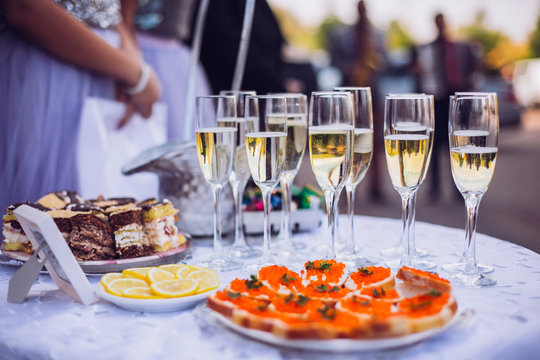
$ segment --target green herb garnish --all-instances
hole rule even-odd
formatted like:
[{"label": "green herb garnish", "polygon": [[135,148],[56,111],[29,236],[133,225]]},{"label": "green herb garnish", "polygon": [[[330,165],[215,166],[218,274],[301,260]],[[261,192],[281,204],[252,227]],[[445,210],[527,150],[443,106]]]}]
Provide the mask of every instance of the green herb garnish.
[{"label": "green herb garnish", "polygon": [[255,275],[251,275],[250,280],[245,280],[245,282],[247,289],[251,290],[252,289],[258,289],[258,288],[263,286],[263,284],[259,281]]},{"label": "green herb garnish", "polygon": [[227,295],[225,295],[229,298],[237,298],[241,296],[241,294],[237,292],[227,292]]},{"label": "green herb garnish", "polygon": [[311,269],[315,269],[315,267],[314,262],[310,261],[306,263],[305,268],[309,270]]},{"label": "green herb garnish", "polygon": [[329,320],[335,319],[334,318],[336,314],[336,310],[332,308],[331,308],[325,303],[323,308],[320,308],[316,310],[320,313],[321,313],[322,317]]},{"label": "green herb garnish", "polygon": [[285,303],[289,303],[293,298],[295,296],[291,293],[290,295],[285,298]]},{"label": "green herb garnish", "polygon": [[431,304],[431,300],[429,300],[427,301],[421,302],[417,304],[411,303],[409,303],[409,306],[411,310],[418,310],[428,306]]},{"label": "green herb garnish", "polygon": [[368,269],[364,267],[360,267],[359,269],[358,267],[358,272],[359,272],[363,275],[372,275],[373,273],[373,271],[371,271]]},{"label": "green herb garnish", "polygon": [[288,285],[289,283],[297,280],[297,278],[289,276],[287,273],[284,273],[280,279],[286,284]]},{"label": "green herb garnish", "polygon": [[[386,295],[384,288],[380,287],[382,288],[377,289],[378,288],[374,288],[372,291],[373,296],[377,298]],[[378,290],[380,289],[380,291]]]},{"label": "green herb garnish", "polygon": [[332,287],[329,291],[332,292],[337,292],[341,289],[337,286]]},{"label": "green herb garnish", "polygon": [[433,289],[429,289],[431,290],[425,295],[433,296],[434,297],[438,297],[442,295],[442,293]]},{"label": "green herb garnish", "polygon": [[299,296],[298,294],[296,301],[295,299],[295,303],[299,306],[302,306],[306,304],[306,303],[310,301],[310,298],[304,295],[300,294]]},{"label": "green herb garnish", "polygon": [[262,305],[257,306],[257,310],[262,311],[266,310],[268,307],[270,303],[266,303],[268,304]]},{"label": "green herb garnish", "polygon": [[328,290],[328,289],[327,285],[323,284],[319,285],[314,287],[317,291],[322,293],[323,292],[327,292]]},{"label": "green herb garnish", "polygon": [[332,263],[327,262],[323,261],[320,265],[318,269],[321,270],[329,270],[332,265]]}]

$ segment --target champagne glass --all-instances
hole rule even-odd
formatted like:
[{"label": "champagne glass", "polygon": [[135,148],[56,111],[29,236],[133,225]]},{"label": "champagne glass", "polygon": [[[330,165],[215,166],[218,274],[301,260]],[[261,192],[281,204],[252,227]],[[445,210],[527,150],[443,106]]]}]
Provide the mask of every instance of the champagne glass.
[{"label": "champagne glass", "polygon": [[263,256],[258,262],[247,267],[248,271],[253,272],[264,266],[272,264],[271,247],[271,226],[270,222],[271,204],[271,193],[279,182],[285,160],[285,156],[287,137],[287,111],[286,100],[284,96],[266,95],[262,96],[247,96],[245,102],[245,117],[251,121],[246,122],[245,136],[247,156],[250,171],[255,183],[261,190],[263,199],[264,217]]},{"label": "champagne glass", "polygon": [[329,239],[326,259],[336,259],[335,245],[337,205],[337,200],[351,172],[353,155],[354,129],[354,115],[352,94],[347,92],[312,92],[309,115],[309,145],[311,166],[317,182],[324,193],[328,218]]},{"label": "champagne glass", "polygon": [[230,96],[234,96],[236,100],[237,114],[237,123],[236,121],[237,133],[236,144],[234,156],[234,162],[229,180],[232,190],[235,209],[235,239],[230,249],[231,253],[240,258],[251,258],[261,255],[261,251],[248,246],[245,239],[243,226],[242,203],[243,192],[251,175],[248,167],[246,150],[245,135],[245,124],[246,122],[244,114],[245,108],[245,97],[251,95],[256,95],[255,91],[228,91],[220,91],[220,95]]},{"label": "champagne glass", "polygon": [[374,265],[377,261],[377,259],[365,257],[359,251],[354,229],[354,209],[356,188],[363,179],[370,165],[372,159],[373,145],[373,117],[371,87],[339,87],[333,89],[336,91],[346,91],[352,94],[354,102],[354,139],[353,156],[351,172],[345,184],[348,205],[347,210],[348,234],[347,238],[348,242],[345,249],[344,254],[341,258],[346,261],[350,261],[354,262],[355,266],[361,266]]},{"label": "champagne glass", "polygon": [[[402,198],[402,233],[401,237],[402,249],[400,264],[420,268],[434,268],[433,263],[427,265],[417,257],[411,243],[411,233],[414,228],[413,222],[414,204],[414,196],[424,179],[429,162],[430,148],[430,133],[429,129],[432,121],[430,111],[430,97],[423,94],[386,95],[385,105],[384,128],[385,151],[388,170],[393,186]],[[416,125],[403,126],[402,122],[412,122]]]},{"label": "champagne glass", "polygon": [[236,122],[236,104],[234,96],[198,96],[196,100],[196,132],[198,160],[205,179],[210,185],[213,193],[214,211],[214,224],[213,253],[211,258],[202,265],[218,270],[219,271],[229,271],[240,267],[239,263],[227,259],[224,253],[221,236],[220,203],[221,190],[228,181],[230,176],[234,157],[235,139],[237,135]]},{"label": "champagne glass", "polygon": [[[307,247],[305,244],[292,241],[292,233],[290,223],[291,201],[291,192],[294,179],[300,167],[305,150],[307,139],[307,96],[303,94],[292,93],[274,94],[274,95],[285,96],[287,104],[287,137],[285,161],[280,179],[280,184],[282,192],[282,201],[281,224],[278,240],[275,245],[282,254],[287,255],[293,254],[295,250],[301,250]],[[271,122],[280,120],[271,119]]]},{"label": "champagne glass", "polygon": [[498,148],[498,130],[499,126],[496,97],[491,94],[487,95],[477,94],[456,94],[451,103],[451,110],[449,118],[449,134],[451,169],[454,181],[458,189],[464,197],[467,217],[465,229],[465,248],[462,263],[464,263],[463,270],[456,275],[452,279],[455,284],[466,287],[484,287],[496,285],[496,280],[483,274],[476,261],[476,228],[478,209],[481,200],[490,185],[496,163]]},{"label": "champagne glass", "polygon": [[[407,133],[418,133],[419,129],[421,133],[427,128],[429,139],[429,151],[427,163],[422,181],[424,181],[428,171],[433,147],[435,123],[434,108],[434,96],[421,93],[410,93],[406,94],[390,94],[388,95],[405,97],[416,96],[427,96],[429,101],[429,123],[424,126],[412,121],[401,121],[397,122],[397,127],[400,132]],[[415,229],[416,201],[416,193],[413,193],[412,206],[410,237],[411,241],[411,251],[418,257],[424,257],[430,254],[427,250],[416,248],[416,233]],[[400,257],[402,252],[402,238],[401,238],[396,246],[390,248],[382,249],[381,254],[387,257]],[[435,263],[425,261],[427,262],[417,265],[426,270],[437,267]]]}]

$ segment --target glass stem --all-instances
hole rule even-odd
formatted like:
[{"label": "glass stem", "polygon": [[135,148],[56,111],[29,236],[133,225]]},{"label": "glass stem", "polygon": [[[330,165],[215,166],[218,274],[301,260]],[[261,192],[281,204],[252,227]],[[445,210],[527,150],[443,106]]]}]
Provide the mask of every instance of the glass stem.
[{"label": "glass stem", "polygon": [[291,210],[291,188],[292,184],[289,178],[285,177],[281,177],[282,201],[282,206],[281,231],[283,235],[283,239],[287,244],[290,243],[291,239],[290,214]]},{"label": "glass stem", "polygon": [[339,197],[340,191],[325,190],[324,192],[328,219],[329,238],[327,254],[326,259],[336,259],[335,242],[335,236],[337,228],[336,218],[335,218],[337,211],[337,204],[336,197]]},{"label": "glass stem", "polygon": [[401,238],[402,248],[402,253],[400,265],[411,266],[413,253],[412,254],[411,247],[410,239],[411,231],[411,225],[413,212],[412,208],[413,202],[413,192],[400,193],[402,200],[402,234]]},{"label": "glass stem", "polygon": [[354,256],[358,251],[355,239],[354,224],[354,213],[355,191],[355,187],[352,185],[347,185],[346,188],[347,202],[348,206],[347,211],[348,226],[349,232],[349,248]]},{"label": "glass stem", "polygon": [[410,242],[409,249],[410,253],[413,258],[416,257],[415,229],[415,225],[416,203],[417,194],[418,193],[414,192],[411,197],[411,220],[409,238],[410,239],[409,244]]},{"label": "glass stem", "polygon": [[477,268],[476,257],[476,230],[478,210],[482,195],[470,194],[465,195],[466,213],[466,240],[465,263],[465,273],[475,273],[479,270]]},{"label": "glass stem", "polygon": [[263,248],[263,262],[271,262],[271,255],[270,251],[271,243],[271,224],[270,220],[271,208],[271,190],[262,190],[263,205],[264,217],[264,225]]},{"label": "glass stem", "polygon": [[213,238],[214,255],[218,255],[222,253],[221,225],[220,202],[220,198],[222,186],[212,186],[213,197],[214,207],[214,240]]},{"label": "glass stem", "polygon": [[243,227],[242,202],[242,196],[247,182],[243,181],[234,181],[229,184],[231,184],[234,202],[235,212],[235,238],[234,242],[232,246],[239,248],[246,247],[247,245],[245,241]]}]

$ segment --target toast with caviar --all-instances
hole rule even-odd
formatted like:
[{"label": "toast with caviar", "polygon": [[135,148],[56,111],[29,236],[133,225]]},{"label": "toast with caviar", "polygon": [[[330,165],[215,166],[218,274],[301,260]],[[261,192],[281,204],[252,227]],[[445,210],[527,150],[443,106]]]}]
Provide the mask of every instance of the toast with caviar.
[{"label": "toast with caviar", "polygon": [[[256,275],[251,275],[249,279],[235,279],[222,290],[209,296],[206,303],[209,308],[237,325],[247,328],[267,332],[284,339],[314,339],[323,340],[343,338],[352,339],[365,339],[395,337],[441,327],[452,320],[457,310],[457,302],[452,294],[449,282],[435,274],[404,267],[398,271],[398,276],[394,277],[389,269],[380,267],[359,268],[349,274],[344,265],[334,260],[317,260],[306,262],[299,274],[283,266],[269,266],[261,268]],[[405,296],[395,286],[396,278],[416,289],[415,293]]]}]

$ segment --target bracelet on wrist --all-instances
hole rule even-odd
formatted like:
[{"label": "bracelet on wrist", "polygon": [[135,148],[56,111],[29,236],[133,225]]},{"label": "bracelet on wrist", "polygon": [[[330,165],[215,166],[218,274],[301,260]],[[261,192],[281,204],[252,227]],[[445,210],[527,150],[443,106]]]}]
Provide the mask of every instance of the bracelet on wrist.
[{"label": "bracelet on wrist", "polygon": [[134,95],[138,94],[144,90],[148,84],[148,83],[150,79],[151,69],[149,65],[145,63],[141,63],[141,74],[137,83],[133,86],[129,87],[125,87],[125,92],[130,95]]}]

